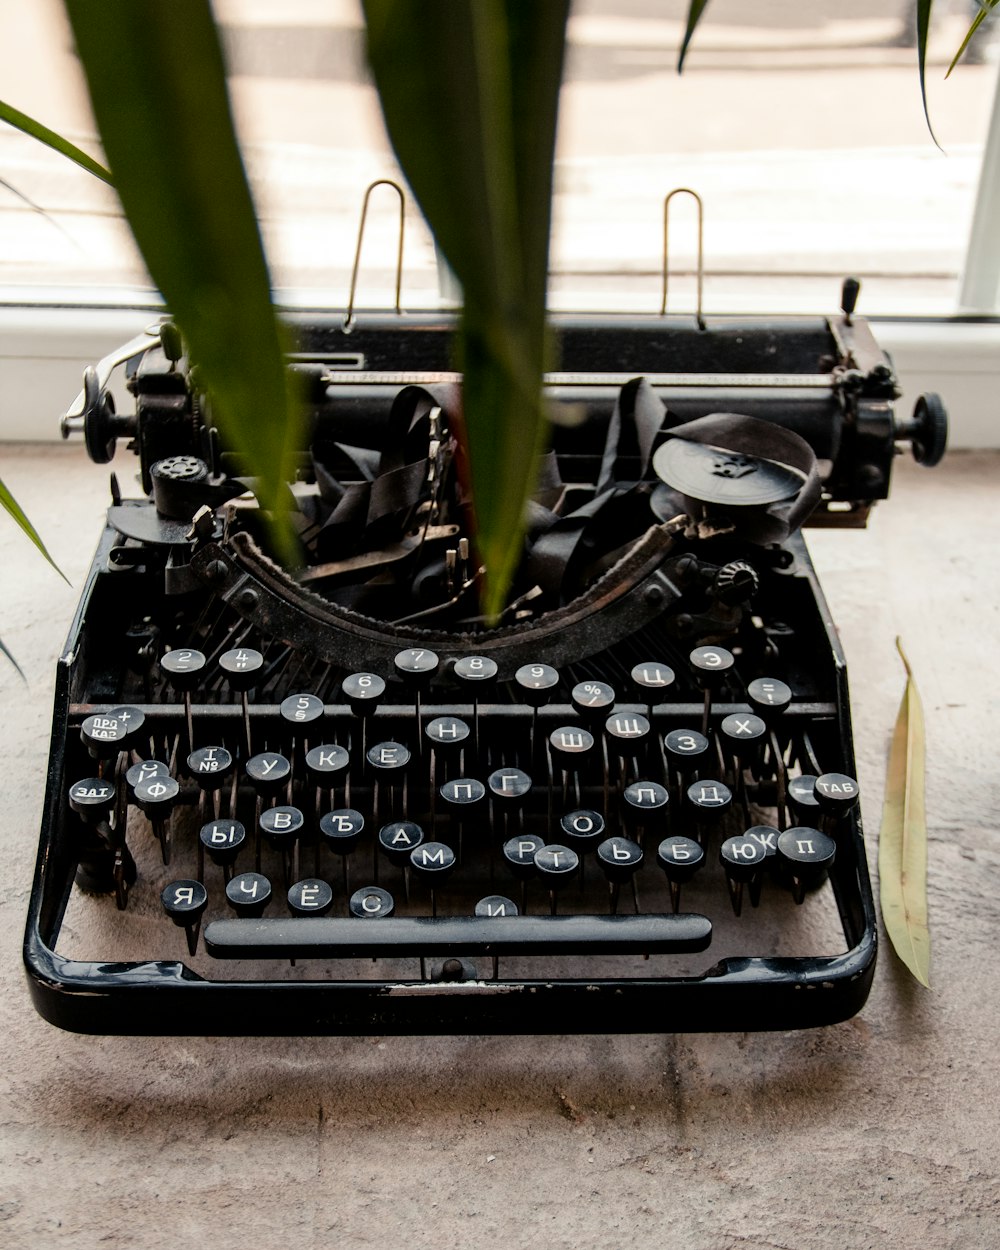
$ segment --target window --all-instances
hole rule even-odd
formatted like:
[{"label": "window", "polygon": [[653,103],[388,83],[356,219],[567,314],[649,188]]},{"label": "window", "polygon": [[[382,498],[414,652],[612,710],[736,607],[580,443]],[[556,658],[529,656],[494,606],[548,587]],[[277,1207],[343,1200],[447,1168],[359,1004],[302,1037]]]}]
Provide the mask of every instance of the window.
[{"label": "window", "polygon": [[[985,25],[975,46],[976,57],[943,82],[943,73],[968,24],[975,0],[937,0],[927,79],[931,114],[943,153],[929,139],[921,108],[908,0],[711,0],[682,77],[675,70],[687,0],[577,0],[571,20],[556,173],[551,292],[553,308],[660,310],[663,196],[675,186],[690,186],[704,197],[705,311],[832,311],[847,274],[863,278],[860,312],[888,316],[947,316],[955,311],[997,76],[998,45]],[[283,300],[344,308],[364,186],[395,172],[373,90],[363,76],[361,12],[354,0],[216,0],[232,72],[232,95],[275,279]],[[7,304],[148,305],[155,298],[110,191],[62,159],[7,127],[1,127],[0,278]],[[12,7],[11,29],[0,50],[7,99],[96,151],[82,84],[58,0]],[[368,218],[358,305],[388,306],[393,298],[396,208],[381,191]],[[408,214],[403,299],[408,308],[434,306],[440,293],[433,245],[412,203]],[[691,202],[679,198],[671,209],[671,311],[694,307],[695,228]]]}]

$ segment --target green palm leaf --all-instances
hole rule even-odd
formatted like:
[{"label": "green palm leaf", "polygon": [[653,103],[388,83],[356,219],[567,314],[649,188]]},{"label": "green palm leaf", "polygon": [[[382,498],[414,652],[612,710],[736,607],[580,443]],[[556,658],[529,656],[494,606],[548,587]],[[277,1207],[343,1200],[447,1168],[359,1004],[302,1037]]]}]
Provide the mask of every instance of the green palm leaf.
[{"label": "green palm leaf", "polygon": [[536,480],[538,455],[547,434],[540,389],[545,355],[545,308],[553,155],[568,0],[527,3],[516,0],[363,0],[368,29],[368,51],[390,137],[406,176],[441,249],[464,290],[457,363],[464,376],[463,401],[478,550],[488,572],[483,606],[490,618],[500,613],[521,552],[524,508]]},{"label": "green palm leaf", "polygon": [[691,0],[689,7],[685,32],[679,55],[677,68],[678,74],[682,72],[685,60],[692,38],[708,4],[708,0]]},{"label": "green palm leaf", "polygon": [[949,76],[965,52],[976,31],[1000,0],[978,0],[981,6],[980,11],[973,20],[967,32],[946,73],[945,77]]},{"label": "green palm leaf", "polygon": [[110,172],[102,165],[76,146],[40,122],[8,104],[0,100],[0,119],[6,122],[72,160],[88,172],[110,184],[112,180]]},{"label": "green palm leaf", "polygon": [[[300,416],[290,397],[283,355],[283,340],[271,302],[270,281],[251,196],[233,126],[218,35],[208,0],[188,0],[171,6],[152,0],[65,0],[104,148],[123,207],[148,269],[176,321],[212,401],[212,411],[228,444],[245,458],[258,479],[257,494],[263,506],[282,518],[300,439]],[[283,555],[292,553],[287,523],[276,533]]]},{"label": "green palm leaf", "polygon": [[926,90],[926,62],[930,23],[933,0],[917,0],[916,8],[917,26],[918,73],[922,103],[928,130],[936,146],[940,147],[933,130],[929,114]]},{"label": "green palm leaf", "polygon": [[0,504],[15,521],[44,557],[67,583],[67,579],[53,559],[36,530],[11,493],[4,483],[0,480]]},{"label": "green palm leaf", "polygon": [[[29,538],[44,557],[60,575],[64,581],[68,580],[54,561],[37,532],[5,484],[0,480],[0,504]],[[13,655],[0,639],[0,651],[10,662],[24,680],[24,674]]]}]

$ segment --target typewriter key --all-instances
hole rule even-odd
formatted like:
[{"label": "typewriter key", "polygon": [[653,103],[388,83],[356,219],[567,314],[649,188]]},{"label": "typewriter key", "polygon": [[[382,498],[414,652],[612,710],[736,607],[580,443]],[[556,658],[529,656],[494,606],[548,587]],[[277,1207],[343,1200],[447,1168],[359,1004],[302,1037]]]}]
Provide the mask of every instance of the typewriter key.
[{"label": "typewriter key", "polygon": [[824,773],[815,780],[815,797],[822,812],[828,817],[832,818],[831,822],[833,826],[855,809],[858,804],[859,790],[857,780],[841,773]]},{"label": "typewriter key", "polygon": [[[457,830],[457,851],[459,862],[463,860],[463,844],[467,819],[481,810],[481,805],[486,795],[486,786],[476,778],[463,777],[445,782],[437,792],[446,804],[445,813],[453,817]],[[491,842],[490,851],[492,872],[493,846]]]},{"label": "typewriter key", "polygon": [[526,703],[534,708],[544,706],[550,699],[559,682],[559,674],[556,669],[546,664],[526,664],[516,670],[514,681]]},{"label": "typewriter key", "polygon": [[435,890],[453,873],[457,861],[454,851],[444,843],[435,841],[423,843],[412,850],[409,857],[411,870],[429,885],[432,918],[437,915]]},{"label": "typewriter key", "polygon": [[571,701],[575,709],[583,718],[599,720],[604,718],[613,707],[616,699],[615,690],[605,682],[591,680],[576,684],[571,691]]},{"label": "typewriter key", "polygon": [[597,849],[597,860],[608,882],[609,890],[610,912],[617,915],[620,888],[623,883],[629,883],[632,887],[635,913],[640,911],[635,875],[643,861],[643,849],[635,842],[622,836],[613,836],[600,844]]},{"label": "typewriter key", "polygon": [[197,952],[197,945],[201,919],[206,909],[208,898],[206,889],[201,882],[189,880],[178,880],[166,886],[161,893],[161,902],[166,913],[174,924],[185,929],[189,952],[193,957]]},{"label": "typewriter key", "polygon": [[232,878],[226,885],[226,895],[228,903],[238,916],[244,918],[258,918],[262,915],[271,898],[271,884],[267,877],[255,872],[247,872]]},{"label": "typewriter key", "polygon": [[720,848],[719,859],[724,869],[733,910],[736,916],[741,915],[744,886],[749,884],[752,905],[756,907],[760,896],[761,871],[767,859],[767,852],[761,842],[745,835],[740,835],[725,839]]},{"label": "typewriter key", "polygon": [[352,917],[378,919],[392,917],[395,908],[393,896],[388,892],[376,886],[368,886],[360,889],[353,894],[349,901],[349,912]]},{"label": "typewriter key", "polygon": [[761,825],[749,827],[743,836],[757,843],[762,847],[765,857],[763,867],[769,869],[774,866],[777,853],[777,842],[780,832],[776,827]]},{"label": "typewriter key", "polygon": [[273,796],[286,786],[291,774],[291,764],[284,755],[274,752],[264,752],[248,759],[245,766],[245,774],[251,786],[258,796]]},{"label": "typewriter key", "polygon": [[535,873],[534,856],[546,845],[544,839],[536,834],[522,834],[505,841],[502,850],[503,857],[512,873],[521,883],[521,901],[520,908],[523,913],[527,913],[527,882]]},{"label": "typewriter key", "polygon": [[819,886],[826,878],[836,856],[836,844],[833,839],[821,831],[807,827],[793,827],[780,834],[777,844],[778,858],[782,868],[790,875],[794,901],[801,905],[806,890]]},{"label": "typewriter key", "polygon": [[820,814],[818,800],[815,792],[816,776],[811,774],[804,774],[790,778],[787,783],[787,795],[790,808],[796,820],[803,822],[817,822]]},{"label": "typewriter key", "polygon": [[147,778],[169,776],[169,769],[166,763],[155,759],[140,761],[130,766],[125,775],[127,791],[134,802],[134,793],[136,785]]},{"label": "typewriter key", "polygon": [[580,860],[575,851],[571,848],[556,844],[541,846],[535,853],[533,859],[533,867],[549,892],[550,914],[556,915],[556,892],[566,886],[579,870]]},{"label": "typewriter key", "polygon": [[[404,813],[407,778],[411,757],[409,749],[400,743],[392,741],[376,743],[366,753],[367,762],[373,772],[374,796],[374,813],[377,821],[394,814],[397,798],[402,795]],[[388,798],[388,805],[383,800],[384,793]]]},{"label": "typewriter key", "polygon": [[437,786],[436,775],[439,759],[457,761],[458,770],[464,768],[464,748],[471,735],[471,730],[466,721],[454,716],[441,716],[433,719],[427,724],[424,731],[431,748],[428,772],[431,816],[433,820]]},{"label": "typewriter key", "polygon": [[532,780],[529,775],[517,768],[500,768],[489,775],[487,784],[492,797],[504,804],[515,806],[522,802],[531,790]]},{"label": "typewriter key", "polygon": [[305,757],[306,768],[310,778],[318,788],[332,788],[333,784],[348,770],[350,763],[349,752],[343,747],[336,744],[323,744],[310,748]]},{"label": "typewriter key", "polygon": [[780,718],[790,705],[792,697],[791,689],[786,683],[775,678],[761,677],[751,681],[747,687],[748,700],[754,711],[770,725]]},{"label": "typewriter key", "polygon": [[224,652],[219,659],[219,664],[229,688],[235,692],[244,692],[254,687],[263,672],[264,666],[264,656],[260,651],[247,647],[237,647]]},{"label": "typewriter key", "polygon": [[150,819],[153,831],[160,844],[163,865],[170,864],[171,844],[169,820],[180,791],[179,783],[170,775],[149,777],[139,782],[134,789],[134,796],[136,804]]},{"label": "typewriter key", "polygon": [[469,811],[475,808],[485,797],[486,789],[483,783],[477,779],[471,778],[459,778],[444,783],[440,788],[439,793],[446,803],[451,804],[460,819]]},{"label": "typewriter key", "polygon": [[562,816],[559,823],[561,835],[567,844],[581,854],[595,848],[606,837],[606,824],[603,816],[597,811],[580,809]]},{"label": "typewriter key", "polygon": [[178,648],[165,652],[160,658],[159,665],[167,681],[177,692],[189,692],[196,688],[202,679],[207,663],[206,656],[199,650],[183,648]]},{"label": "typewriter key", "polygon": [[281,849],[287,849],[302,833],[305,823],[301,810],[293,806],[275,806],[264,810],[260,816],[259,821],[262,832],[272,846]]},{"label": "typewriter key", "polygon": [[281,789],[287,785],[291,776],[291,765],[286,757],[278,753],[265,752],[247,759],[245,767],[245,774],[256,795],[255,836],[255,867],[259,873],[261,866],[261,838],[260,819],[264,806],[265,800],[275,797]]},{"label": "typewriter key", "polygon": [[667,733],[664,739],[664,747],[668,763],[682,776],[689,776],[697,772],[698,768],[710,758],[710,740],[698,731],[681,728]]},{"label": "typewriter key", "polygon": [[[344,802],[349,805],[351,800],[350,788],[350,756],[346,749],[336,744],[323,744],[310,749],[305,756],[305,765],[309,780],[315,787],[315,815],[319,815],[324,807],[334,802],[334,785],[344,778]],[[317,842],[315,872],[319,873],[319,846]],[[324,794],[328,798],[324,804]]]},{"label": "typewriter key", "polygon": [[[489,895],[479,900],[475,907],[474,913],[476,917],[486,918],[503,917],[516,917],[519,913],[516,903],[502,895]],[[492,955],[492,962],[493,979],[499,979],[499,959],[498,955]]]},{"label": "typewriter key", "polygon": [[440,662],[437,654],[429,649],[409,648],[397,653],[394,658],[394,667],[398,675],[410,685],[420,689],[426,689],[439,667]]},{"label": "typewriter key", "polygon": [[745,815],[749,820],[749,804],[744,773],[748,769],[754,782],[760,777],[764,746],[768,731],[764,720],[754,714],[739,712],[724,717],[719,728],[719,736],[724,758],[729,761],[733,778]]},{"label": "typewriter key", "polygon": [[496,685],[498,667],[495,661],[488,657],[478,656],[465,656],[456,661],[453,668],[453,673],[459,684],[472,699],[473,713],[473,748],[478,757],[479,751],[479,710],[481,701],[493,693]]},{"label": "typewriter key", "polygon": [[[412,821],[395,821],[383,826],[379,832],[377,840],[377,850],[384,854],[390,863],[402,868],[404,881],[404,893],[407,901],[409,897],[409,867],[411,851],[425,841],[426,836],[421,826]],[[377,857],[375,863],[375,874],[377,880]]]},{"label": "typewriter key", "polygon": [[386,684],[383,678],[377,674],[368,672],[358,672],[346,676],[342,683],[342,694],[352,711],[361,721],[361,734],[360,753],[362,759],[367,756],[367,722],[374,714],[385,693]]},{"label": "typewriter key", "polygon": [[143,727],[145,716],[139,708],[123,706],[105,712],[92,714],[83,721],[80,732],[81,741],[95,759],[101,760],[112,759],[131,747]]},{"label": "typewriter key", "polygon": [[424,731],[427,738],[437,752],[444,752],[460,750],[470,736],[470,727],[464,720],[453,716],[441,716],[433,719],[426,725]]},{"label": "typewriter key", "polygon": [[[645,716],[632,712],[618,712],[607,718],[604,728],[604,739],[610,759],[617,759],[619,778],[623,777],[627,761],[632,761],[634,767],[638,770],[641,766],[650,737],[650,723]],[[612,775],[611,782],[615,785],[615,779]]]},{"label": "typewriter key", "polygon": [[762,718],[754,714],[740,712],[726,716],[720,724],[720,733],[724,744],[736,757],[739,762],[749,766],[759,757],[760,749],[767,732],[767,726]]},{"label": "typewriter key", "polygon": [[116,794],[115,786],[111,782],[101,778],[93,777],[76,781],[68,788],[68,799],[70,808],[88,824],[95,824],[107,818],[115,804]]},{"label": "typewriter key", "polygon": [[703,734],[708,735],[713,694],[719,690],[735,663],[735,659],[732,653],[724,648],[716,646],[702,646],[694,649],[690,654],[689,659],[699,686],[704,692],[704,705],[702,727]]},{"label": "typewriter key", "polygon": [[633,666],[630,675],[631,687],[638,700],[646,705],[647,711],[651,712],[652,706],[665,700],[667,690],[675,682],[675,672],[670,666],[657,662],[644,662]]},{"label": "typewriter key", "polygon": [[514,679],[517,691],[528,706],[533,709],[529,743],[529,756],[533,763],[535,759],[539,708],[549,702],[559,684],[560,677],[556,669],[546,664],[525,664],[516,670]]},{"label": "typewriter key", "polygon": [[397,675],[403,679],[404,684],[413,694],[419,749],[422,750],[421,724],[422,720],[421,705],[421,694],[427,690],[440,665],[439,657],[435,652],[424,648],[407,648],[397,653],[394,658],[394,667]]},{"label": "typewriter key", "polygon": [[293,884],[287,891],[287,904],[292,915],[301,917],[312,916],[322,916],[328,913],[333,903],[333,891],[326,881],[316,878],[307,878]]},{"label": "typewriter key", "polygon": [[223,746],[206,746],[192,751],[187,758],[187,768],[198,785],[203,790],[211,792],[220,789],[231,776],[235,762],[233,754]]},{"label": "typewriter key", "polygon": [[473,693],[473,697],[479,697],[478,692],[486,690],[495,682],[498,672],[498,667],[495,661],[488,657],[476,656],[466,656],[456,660],[452,672],[462,685],[468,684]]},{"label": "typewriter key", "polygon": [[305,826],[304,816],[299,808],[292,806],[274,806],[263,810],[258,817],[259,829],[271,847],[279,851],[282,856],[286,886],[290,876],[298,876],[298,848],[299,840]]},{"label": "typewriter key", "polygon": [[206,656],[200,650],[179,648],[167,652],[162,655],[159,662],[161,671],[172,688],[183,696],[188,737],[188,751],[194,750],[193,728],[191,704],[191,693],[202,681],[207,662]]},{"label": "typewriter key", "polygon": [[475,917],[486,918],[518,916],[519,912],[516,904],[507,897],[500,895],[489,895],[479,900],[475,906],[474,913]]},{"label": "typewriter key", "polygon": [[732,792],[723,782],[711,779],[696,781],[689,786],[686,792],[686,800],[689,808],[695,816],[698,840],[702,841],[709,830],[721,824],[732,803]]},{"label": "typewriter key", "polygon": [[622,757],[635,757],[646,744],[650,733],[650,724],[647,718],[641,714],[629,712],[619,712],[608,717],[605,723],[605,737],[610,748]]},{"label": "typewriter key", "polygon": [[288,741],[301,741],[304,735],[309,732],[311,727],[319,728],[325,711],[323,701],[313,694],[302,693],[288,696],[280,703],[279,714],[286,729]]},{"label": "typewriter key", "polygon": [[324,814],[320,819],[319,828],[322,839],[332,853],[341,857],[345,895],[350,893],[349,880],[349,857],[357,847],[365,827],[365,820],[361,813],[351,808],[341,808]]},{"label": "typewriter key", "polygon": [[564,726],[556,729],[549,735],[549,749],[553,772],[557,776],[569,777],[580,773],[587,765],[593,755],[595,740],[592,734],[584,727]]},{"label": "typewriter key", "polygon": [[216,820],[203,825],[199,833],[199,842],[202,849],[215,864],[223,868],[225,882],[232,880],[234,863],[246,841],[246,830],[241,822],[234,820]]},{"label": "typewriter key", "polygon": [[384,679],[377,674],[366,672],[358,672],[346,676],[342,683],[342,694],[355,715],[364,717],[371,716],[384,695],[386,687]]},{"label": "typewriter key", "polygon": [[247,755],[251,755],[253,751],[248,693],[257,683],[263,671],[264,665],[264,657],[261,652],[249,647],[238,647],[224,652],[219,659],[219,665],[229,688],[235,693],[239,693],[242,708]]},{"label": "typewriter key", "polygon": [[217,818],[221,815],[221,790],[227,783],[232,782],[231,806],[235,809],[236,785],[235,758],[229,750],[220,746],[210,746],[196,749],[188,755],[187,766],[199,789],[199,810],[203,819],[207,817],[208,799],[211,795],[212,814]]},{"label": "typewriter key", "polygon": [[405,746],[397,742],[389,741],[373,745],[367,752],[367,760],[369,764],[375,771],[377,780],[389,780],[394,776],[398,777],[408,766],[410,762],[410,752]]},{"label": "typewriter key", "polygon": [[675,914],[679,911],[681,886],[690,880],[705,862],[705,852],[698,842],[690,838],[682,836],[673,836],[662,840],[657,849],[657,862],[665,874],[670,888],[672,907]]},{"label": "typewriter key", "polygon": [[666,823],[668,812],[669,794],[665,787],[655,782],[644,780],[639,780],[627,786],[623,793],[623,815],[626,828],[635,835],[635,840],[641,845],[646,829],[661,827]]}]

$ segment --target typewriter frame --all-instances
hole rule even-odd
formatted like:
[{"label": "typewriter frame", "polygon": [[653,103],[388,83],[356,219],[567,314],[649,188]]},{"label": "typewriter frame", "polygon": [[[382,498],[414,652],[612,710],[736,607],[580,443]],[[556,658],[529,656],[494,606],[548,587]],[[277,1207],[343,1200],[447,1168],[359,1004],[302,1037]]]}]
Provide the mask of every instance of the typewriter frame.
[{"label": "typewriter frame", "polygon": [[[24,954],[33,1001],[42,1016],[60,1027],[84,1033],[253,1035],[348,1034],[679,1032],[813,1027],[847,1019],[863,1007],[874,973],[878,937],[859,812],[852,812],[830,877],[849,950],[832,956],[724,958],[701,976],[565,980],[425,982],[205,980],[177,960],[81,963],[55,953],[77,861],[64,819],[66,786],[62,745],[84,711],[73,699],[86,662],[86,621],[104,592],[107,556],[117,535],[106,529],[58,666],[42,835],[27,920]],[[618,351],[618,374],[649,371],[684,415],[724,406],[758,415],[766,411],[803,433],[830,464],[818,523],[862,525],[873,500],[886,497],[896,440],[908,435],[893,419],[891,401],[898,392],[891,367],[863,322],[844,318],[712,318],[706,332],[683,318],[565,318],[557,323],[564,369],[550,381],[557,396],[576,397],[581,390],[608,407],[614,380],[601,363]],[[439,316],[361,317],[349,338],[336,320],[297,318],[301,361],[325,361],[332,386],[339,386],[349,409],[408,381],[445,372],[450,324]],[[801,536],[789,541],[812,598],[835,693],[833,715],[844,750],[839,768],[854,773],[846,665],[833,623]],[[774,354],[815,353],[818,341],[832,354],[824,371],[763,373],[737,367],[750,342],[774,345]],[[162,454],[162,430],[150,419],[133,431],[144,470]],[[681,372],[676,363],[685,350],[696,358]],[[161,394],[153,405],[174,402]]]}]

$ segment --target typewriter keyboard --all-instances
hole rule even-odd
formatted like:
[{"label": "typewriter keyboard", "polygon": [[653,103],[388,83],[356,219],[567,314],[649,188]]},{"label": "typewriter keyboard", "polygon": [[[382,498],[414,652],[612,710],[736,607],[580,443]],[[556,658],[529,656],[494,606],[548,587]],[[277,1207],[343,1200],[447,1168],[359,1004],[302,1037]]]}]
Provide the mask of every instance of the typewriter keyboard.
[{"label": "typewriter keyboard", "polygon": [[[837,703],[819,693],[793,631],[758,657],[714,645],[682,649],[650,628],[592,659],[558,669],[540,657],[503,678],[490,656],[403,646],[382,671],[341,671],[331,662],[312,662],[219,609],[174,631],[135,627],[132,670],[115,700],[69,704],[62,806],[78,867],[58,950],[72,961],[128,960],[130,969],[175,960],[195,982],[306,983],[334,988],[352,984],[414,994],[425,986],[479,992],[519,986],[660,984],[717,978],[733,959],[797,960],[845,953],[844,901],[836,898],[837,871],[856,872],[858,786],[849,773]],[[282,1031],[266,1014],[251,1015],[233,1031]],[[83,920],[96,907],[104,910],[100,928]]]}]

